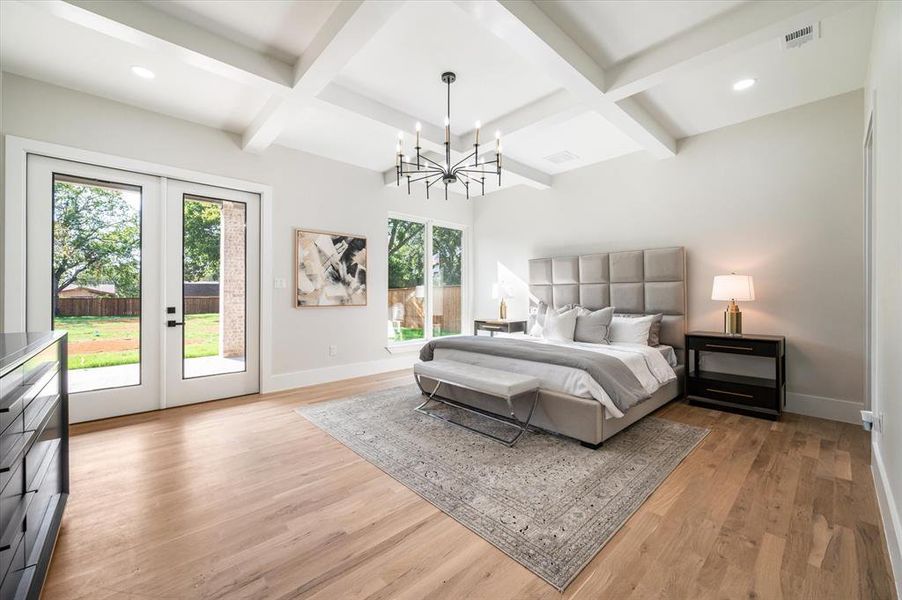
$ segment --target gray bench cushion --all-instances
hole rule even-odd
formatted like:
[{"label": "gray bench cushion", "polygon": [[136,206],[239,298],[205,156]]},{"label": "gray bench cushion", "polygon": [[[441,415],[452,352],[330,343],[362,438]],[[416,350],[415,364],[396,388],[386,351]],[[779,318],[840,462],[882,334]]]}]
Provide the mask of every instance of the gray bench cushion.
[{"label": "gray bench cushion", "polygon": [[496,396],[507,398],[535,390],[539,387],[539,380],[535,377],[446,360],[434,360],[426,362],[415,363],[414,372],[418,375],[457,384]]}]

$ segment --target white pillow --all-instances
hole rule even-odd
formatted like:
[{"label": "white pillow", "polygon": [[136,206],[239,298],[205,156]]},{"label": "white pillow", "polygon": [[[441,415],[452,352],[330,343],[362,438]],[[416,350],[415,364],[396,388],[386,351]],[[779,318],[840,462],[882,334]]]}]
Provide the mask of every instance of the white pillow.
[{"label": "white pillow", "polygon": [[578,311],[574,308],[560,313],[550,310],[546,312],[544,326],[542,330],[542,336],[546,339],[556,341],[573,341]]},{"label": "white pillow", "polygon": [[626,317],[614,315],[610,328],[611,334],[610,338],[612,342],[621,342],[648,345],[649,331],[657,315],[650,315],[642,317]]}]

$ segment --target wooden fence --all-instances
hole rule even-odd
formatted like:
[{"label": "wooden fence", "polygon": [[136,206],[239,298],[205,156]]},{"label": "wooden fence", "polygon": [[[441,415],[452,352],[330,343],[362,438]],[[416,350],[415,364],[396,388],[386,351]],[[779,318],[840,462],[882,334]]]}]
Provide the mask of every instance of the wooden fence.
[{"label": "wooden fence", "polygon": [[[57,316],[140,316],[140,298],[88,297],[57,298]],[[219,313],[219,297],[212,297],[184,297],[184,306],[185,314]]]},{"label": "wooden fence", "polygon": [[[389,310],[393,320],[399,321],[402,328],[423,328],[425,307],[422,299],[416,297],[416,288],[391,288],[389,292]],[[461,295],[460,286],[442,286],[433,288],[435,298],[433,304],[434,308],[433,323],[444,331],[451,332],[461,332]]]}]

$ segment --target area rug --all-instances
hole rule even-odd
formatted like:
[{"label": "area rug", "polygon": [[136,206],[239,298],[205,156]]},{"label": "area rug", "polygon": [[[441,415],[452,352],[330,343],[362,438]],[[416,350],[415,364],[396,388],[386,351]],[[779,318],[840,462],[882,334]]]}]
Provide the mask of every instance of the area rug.
[{"label": "area rug", "polygon": [[[530,431],[512,448],[413,410],[423,399],[416,385],[410,385],[344,399],[302,406],[296,410],[312,423],[494,545],[560,591],[566,587],[646,499],[707,434],[709,430],[649,416],[608,440],[599,450],[590,450],[571,439]],[[443,408],[450,417],[484,429],[507,427],[453,408]]]}]

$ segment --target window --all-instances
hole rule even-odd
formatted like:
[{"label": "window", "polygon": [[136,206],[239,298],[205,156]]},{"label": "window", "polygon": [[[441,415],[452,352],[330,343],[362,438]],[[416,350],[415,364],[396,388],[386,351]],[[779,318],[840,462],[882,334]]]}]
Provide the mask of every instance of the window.
[{"label": "window", "polygon": [[464,315],[463,304],[465,298],[464,271],[464,230],[460,227],[407,217],[393,217],[388,219],[388,342],[392,344],[463,333],[462,323]]},{"label": "window", "polygon": [[68,370],[69,388],[72,393],[117,387],[141,385],[141,218],[142,188],[134,186],[89,180],[55,173],[53,179],[52,264],[53,328],[67,330],[69,334]]}]

